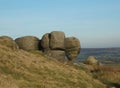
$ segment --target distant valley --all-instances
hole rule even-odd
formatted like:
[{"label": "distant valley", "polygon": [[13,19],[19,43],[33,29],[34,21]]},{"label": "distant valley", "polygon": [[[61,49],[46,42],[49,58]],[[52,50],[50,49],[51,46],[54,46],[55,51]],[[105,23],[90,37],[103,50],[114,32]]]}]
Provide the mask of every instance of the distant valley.
[{"label": "distant valley", "polygon": [[81,52],[78,57],[77,60],[82,61],[88,57],[89,56],[93,56],[97,58],[95,59],[97,59],[104,64],[119,65],[120,65],[120,48],[83,48],[82,47]]}]

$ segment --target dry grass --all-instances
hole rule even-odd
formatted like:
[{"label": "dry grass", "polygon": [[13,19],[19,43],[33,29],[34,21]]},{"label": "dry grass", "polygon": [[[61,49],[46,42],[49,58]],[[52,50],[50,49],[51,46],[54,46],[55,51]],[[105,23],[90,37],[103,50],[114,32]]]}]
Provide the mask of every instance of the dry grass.
[{"label": "dry grass", "polygon": [[11,76],[7,76],[3,74],[0,74],[0,88],[18,88],[18,87],[15,82],[16,81],[12,79]]},{"label": "dry grass", "polygon": [[32,52],[28,52],[21,50],[14,51],[4,46],[0,45],[0,88],[105,88],[105,85],[104,85],[100,82],[97,80],[93,79],[91,75],[87,73],[83,70],[78,67],[73,66],[66,63],[61,63],[46,56],[40,52],[36,51],[31,53]]},{"label": "dry grass", "polygon": [[104,83],[110,86],[116,86],[116,88],[120,88],[120,66],[95,66],[93,67],[94,69],[93,76],[98,79],[102,81]]}]

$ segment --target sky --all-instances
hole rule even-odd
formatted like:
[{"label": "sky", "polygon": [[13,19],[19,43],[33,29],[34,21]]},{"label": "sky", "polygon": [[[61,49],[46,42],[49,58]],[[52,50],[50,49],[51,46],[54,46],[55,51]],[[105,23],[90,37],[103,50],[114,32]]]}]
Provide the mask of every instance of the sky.
[{"label": "sky", "polygon": [[120,47],[120,0],[0,0],[0,36],[5,35],[12,37],[14,39],[23,36],[31,35],[32,36],[36,36],[41,39],[42,37],[45,33],[49,33],[52,31],[61,31],[65,32],[67,38],[68,37],[73,37],[71,36],[77,37],[80,41],[82,49],[83,48],[103,48],[116,47]]}]

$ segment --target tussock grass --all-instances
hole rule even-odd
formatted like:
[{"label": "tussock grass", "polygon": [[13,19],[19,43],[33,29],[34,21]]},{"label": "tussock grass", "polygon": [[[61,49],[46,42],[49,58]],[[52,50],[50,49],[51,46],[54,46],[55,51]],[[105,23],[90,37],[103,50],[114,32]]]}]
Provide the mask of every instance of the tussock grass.
[{"label": "tussock grass", "polygon": [[[21,50],[14,51],[4,46],[0,45],[0,88],[100,88],[105,88],[105,85],[101,83],[101,82],[97,80],[92,78],[92,76],[82,69],[78,67],[73,66],[66,63],[62,63],[56,60],[46,56],[42,53],[37,51],[28,52]],[[7,79],[7,80],[3,77],[5,76]],[[11,86],[9,87],[9,83]]]}]

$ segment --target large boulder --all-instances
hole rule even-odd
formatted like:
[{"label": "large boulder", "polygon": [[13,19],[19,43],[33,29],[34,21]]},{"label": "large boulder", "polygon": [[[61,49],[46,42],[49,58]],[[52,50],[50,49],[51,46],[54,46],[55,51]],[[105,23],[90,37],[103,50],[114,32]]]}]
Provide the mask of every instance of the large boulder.
[{"label": "large boulder", "polygon": [[51,34],[47,33],[44,35],[43,36],[41,40],[41,45],[44,51],[45,50],[49,50],[50,49],[50,45],[49,44],[50,40],[49,37],[50,35]]},{"label": "large boulder", "polygon": [[66,55],[69,60],[73,60],[77,58],[77,57],[80,52],[80,43],[79,39],[78,39],[74,37],[69,37],[65,39],[65,44],[66,50],[65,48]]},{"label": "large boulder", "polygon": [[32,36],[26,36],[22,37],[15,39],[15,41],[18,45],[20,49],[27,50],[27,51],[34,50],[39,50],[39,44],[40,40],[36,37]]},{"label": "large boulder", "polygon": [[50,46],[51,50],[64,50],[65,48],[65,36],[64,32],[57,31],[53,31],[52,33],[51,31],[50,38]]},{"label": "large boulder", "polygon": [[98,60],[95,60],[97,59],[93,56],[87,56],[89,57],[85,60],[85,64],[94,65],[98,65]]},{"label": "large boulder", "polygon": [[11,38],[7,36],[0,36],[0,44],[8,47],[14,50],[18,49],[18,47],[14,40]]}]

